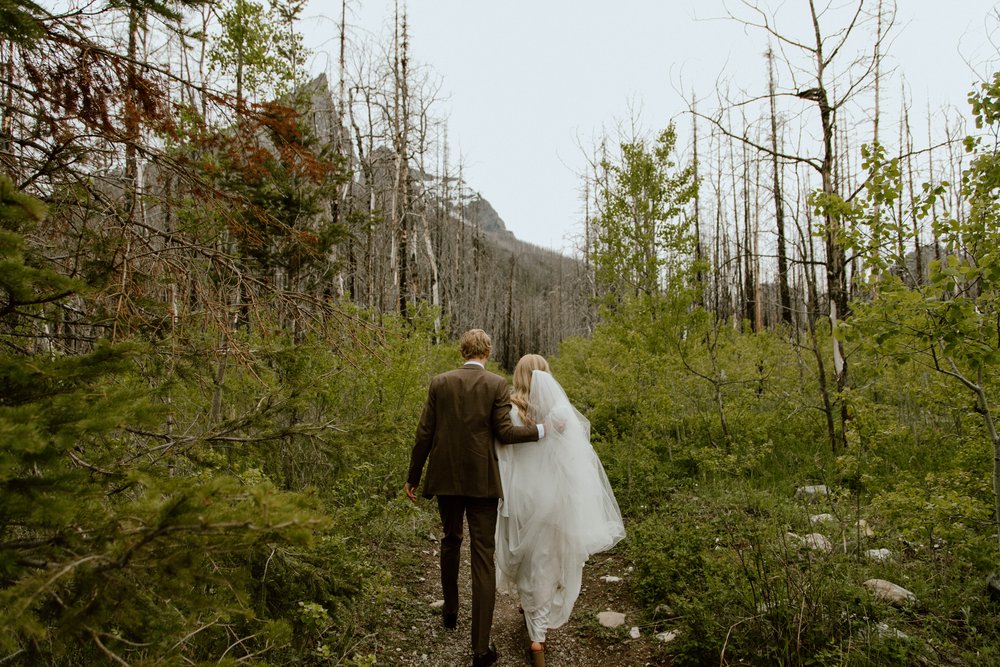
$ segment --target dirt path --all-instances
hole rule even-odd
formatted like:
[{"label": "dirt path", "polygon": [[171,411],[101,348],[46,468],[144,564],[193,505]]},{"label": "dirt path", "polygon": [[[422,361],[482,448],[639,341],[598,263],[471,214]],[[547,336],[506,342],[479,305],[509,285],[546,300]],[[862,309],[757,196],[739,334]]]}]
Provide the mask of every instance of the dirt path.
[{"label": "dirt path", "polygon": [[[636,608],[629,595],[625,558],[613,551],[593,557],[585,568],[583,588],[569,623],[548,633],[547,660],[549,667],[651,667],[668,664],[654,659],[658,643],[650,630],[640,629],[643,636],[636,640],[629,637],[629,629],[637,624]],[[460,604],[458,628],[450,632],[442,628],[439,611],[432,604],[441,598],[437,543],[428,535],[419,552],[419,559],[404,571],[395,573],[398,585],[405,586],[411,603],[397,615],[392,627],[383,628],[381,633],[388,641],[378,659],[378,665],[449,667],[467,667],[471,665],[470,628],[470,610],[471,592],[468,539],[463,544],[463,555],[460,572]],[[519,667],[531,664],[527,651],[528,637],[514,596],[498,593],[492,636],[499,653],[498,667]],[[614,629],[603,628],[597,621],[597,613],[608,609],[626,613],[626,626]],[[611,583],[599,579],[606,575],[621,577],[624,581]]]}]

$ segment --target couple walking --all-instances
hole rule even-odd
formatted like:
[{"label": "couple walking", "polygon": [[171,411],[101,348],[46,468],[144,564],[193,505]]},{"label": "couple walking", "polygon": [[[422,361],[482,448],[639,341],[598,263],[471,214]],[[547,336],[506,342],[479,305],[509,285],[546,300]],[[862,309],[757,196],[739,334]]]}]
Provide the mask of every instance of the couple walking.
[{"label": "couple walking", "polygon": [[570,403],[541,355],[525,355],[515,367],[513,394],[503,378],[484,369],[492,349],[490,337],[479,328],[465,332],[459,341],[464,366],[433,378],[417,431],[404,491],[411,501],[417,502],[416,490],[427,462],[423,496],[436,497],[443,530],[440,555],[444,627],[456,628],[459,602],[458,577],[464,520],[468,522],[471,554],[473,667],[486,667],[497,662],[497,652],[490,639],[497,585],[518,594],[526,625],[534,665],[543,667],[546,631],[566,623],[581,587],[583,566],[590,555],[608,549],[625,536],[621,515],[603,468],[590,444],[589,423]]}]

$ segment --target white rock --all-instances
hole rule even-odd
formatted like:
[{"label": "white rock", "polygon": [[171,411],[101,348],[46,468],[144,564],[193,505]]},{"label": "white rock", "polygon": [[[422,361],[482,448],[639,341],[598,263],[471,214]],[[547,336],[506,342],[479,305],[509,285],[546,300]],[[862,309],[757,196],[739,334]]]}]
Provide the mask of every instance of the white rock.
[{"label": "white rock", "polygon": [[877,549],[871,549],[866,551],[867,557],[873,560],[882,561],[890,559],[892,554],[890,550],[886,548],[881,548]]},{"label": "white rock", "polygon": [[811,549],[828,553],[832,551],[833,548],[831,542],[823,535],[819,533],[811,533],[802,538],[803,545]]},{"label": "white rock", "polygon": [[639,627],[635,626],[630,628],[629,635],[631,639],[640,639],[641,633]]},{"label": "white rock", "polygon": [[832,545],[826,537],[819,533],[811,533],[805,536],[801,536],[792,532],[786,532],[786,538],[797,546],[827,552],[832,551]]},{"label": "white rock", "polygon": [[618,583],[622,581],[620,577],[609,575],[600,576],[600,580],[609,583]]},{"label": "white rock", "polygon": [[443,608],[444,604],[444,600],[436,600],[429,605],[433,609],[439,609]]},{"label": "white rock", "polygon": [[427,539],[436,543],[439,539],[437,536],[432,533],[428,533],[426,536]]},{"label": "white rock", "polygon": [[655,635],[658,640],[662,642],[670,642],[677,638],[677,632],[673,631],[668,631],[666,632],[662,632]]},{"label": "white rock", "polygon": [[885,622],[880,622],[875,626],[880,637],[887,638],[893,638],[903,640],[907,640],[910,638],[906,634],[896,629],[892,628]]},{"label": "white rock", "polygon": [[856,525],[860,530],[861,535],[865,537],[874,537],[875,535],[874,531],[870,527],[865,519],[859,519],[856,523]]},{"label": "white rock", "polygon": [[795,495],[798,498],[802,498],[810,500],[829,495],[829,488],[825,485],[809,485],[800,487],[796,490]]},{"label": "white rock", "polygon": [[832,514],[828,513],[822,513],[820,514],[812,515],[809,517],[809,521],[811,524],[820,523],[831,522],[836,521]]},{"label": "white rock", "polygon": [[886,580],[880,579],[870,579],[862,583],[864,586],[872,591],[876,598],[899,604],[906,602],[915,602],[916,598],[914,594],[906,589]]},{"label": "white rock", "polygon": [[619,627],[625,623],[625,614],[619,612],[609,611],[604,611],[597,614],[598,620],[601,625],[605,627],[612,628]]}]

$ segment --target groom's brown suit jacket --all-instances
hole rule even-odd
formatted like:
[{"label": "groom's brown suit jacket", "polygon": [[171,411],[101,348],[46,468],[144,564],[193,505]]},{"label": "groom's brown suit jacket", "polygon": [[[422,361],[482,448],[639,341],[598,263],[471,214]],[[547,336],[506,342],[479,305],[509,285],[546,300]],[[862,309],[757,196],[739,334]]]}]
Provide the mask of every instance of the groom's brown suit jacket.
[{"label": "groom's brown suit jacket", "polygon": [[537,426],[514,426],[510,417],[511,405],[507,383],[503,378],[474,364],[468,364],[457,369],[435,376],[431,382],[426,403],[417,430],[407,480],[414,489],[418,484],[426,461],[427,469],[423,490],[424,497],[451,495],[491,498],[503,497],[494,440],[507,444],[539,440]]}]

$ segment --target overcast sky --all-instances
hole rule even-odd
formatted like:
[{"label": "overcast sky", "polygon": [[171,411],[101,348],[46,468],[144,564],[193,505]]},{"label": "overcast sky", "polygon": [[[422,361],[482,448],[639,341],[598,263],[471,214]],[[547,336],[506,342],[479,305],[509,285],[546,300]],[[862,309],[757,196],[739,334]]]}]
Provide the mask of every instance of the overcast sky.
[{"label": "overcast sky", "polygon": [[[692,90],[701,98],[713,97],[719,76],[757,92],[765,92],[763,55],[768,39],[759,31],[747,31],[733,20],[714,20],[726,14],[721,0],[408,0],[412,60],[430,67],[441,79],[441,98],[435,114],[447,118],[453,163],[462,158],[467,182],[487,198],[519,239],[566,252],[581,229],[580,174],[587,164],[580,146],[589,147],[605,128],[609,132],[638,113],[644,129],[656,132],[683,112]],[[971,86],[998,54],[990,41],[997,0],[898,0],[897,35],[889,49],[890,63],[905,74],[915,109],[937,109],[948,104],[961,107]],[[314,67],[317,73],[328,69],[333,81],[340,2],[312,0],[302,26],[309,46],[318,52]],[[358,40],[385,32],[392,13],[393,0],[350,0],[349,32]],[[793,14],[806,0],[787,0],[778,16],[782,28],[808,38],[808,25]],[[729,8],[746,16],[739,1],[729,1]],[[852,4],[847,0],[834,0],[833,5]]]}]

